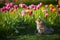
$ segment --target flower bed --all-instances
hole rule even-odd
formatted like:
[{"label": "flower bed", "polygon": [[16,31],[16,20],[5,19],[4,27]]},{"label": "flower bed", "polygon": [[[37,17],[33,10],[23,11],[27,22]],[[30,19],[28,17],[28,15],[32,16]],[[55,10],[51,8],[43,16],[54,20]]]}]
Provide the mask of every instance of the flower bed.
[{"label": "flower bed", "polygon": [[[0,26],[0,30],[1,30],[0,32],[2,35],[1,35],[2,37],[7,36],[7,37],[13,35],[17,33],[17,34],[22,32],[20,32],[20,27],[25,27],[26,29],[23,29],[26,30],[26,33],[28,33],[28,32],[30,33],[31,32],[34,33],[34,30],[37,30],[35,29],[36,27],[35,21],[38,17],[41,17],[41,19],[43,19],[45,21],[46,24],[51,26],[57,30],[57,29],[59,30],[60,27],[60,5],[53,5],[53,4],[51,4],[49,5],[47,4],[47,5],[43,5],[43,3],[39,3],[38,5],[34,5],[34,4],[32,4],[28,6],[26,4],[19,4],[19,5],[17,5],[12,2],[11,3],[5,3],[5,6],[2,7],[0,11],[2,12],[0,13],[0,24],[1,26]],[[23,31],[24,34],[25,32]],[[32,29],[30,30],[30,29]],[[29,30],[27,31],[27,30]],[[1,32],[2,31],[2,33]],[[3,33],[3,34],[2,33]],[[4,34],[5,33],[5,34]],[[3,34],[4,34],[4,35]],[[2,36],[3,35],[3,36]]]}]

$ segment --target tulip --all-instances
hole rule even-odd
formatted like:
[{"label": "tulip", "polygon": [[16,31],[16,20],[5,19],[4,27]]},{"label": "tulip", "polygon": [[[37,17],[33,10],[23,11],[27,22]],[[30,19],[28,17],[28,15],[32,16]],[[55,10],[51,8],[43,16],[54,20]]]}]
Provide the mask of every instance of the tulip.
[{"label": "tulip", "polygon": [[52,12],[55,12],[56,10],[56,8],[50,8],[51,13]]},{"label": "tulip", "polygon": [[51,13],[52,11],[52,9],[50,8]]},{"label": "tulip", "polygon": [[9,10],[11,10],[9,9],[11,8],[6,6],[6,9]]},{"label": "tulip", "polygon": [[27,8],[27,5],[23,4],[19,4],[19,7],[23,8]]},{"label": "tulip", "polygon": [[35,10],[36,10],[36,5],[32,4],[31,7],[32,8]]},{"label": "tulip", "polygon": [[56,10],[56,8],[52,9],[52,12],[55,12]]},{"label": "tulip", "polygon": [[45,10],[45,8],[43,7],[41,7],[41,11]]},{"label": "tulip", "polygon": [[18,5],[14,5],[14,9],[17,9],[18,7]]},{"label": "tulip", "polygon": [[27,9],[30,9],[28,6]]},{"label": "tulip", "polygon": [[32,11],[30,10],[28,10],[28,15],[32,15]]},{"label": "tulip", "polygon": [[37,6],[37,10],[38,9],[41,7],[39,3]]},{"label": "tulip", "polygon": [[10,4],[11,7],[15,5],[14,4],[12,1]]},{"label": "tulip", "polygon": [[27,12],[25,13],[28,13],[28,15],[32,15],[32,11],[30,9],[25,11]]},{"label": "tulip", "polygon": [[21,12],[21,13],[23,17],[26,13],[23,9]]},{"label": "tulip", "polygon": [[30,8],[34,8],[34,6],[36,5],[32,4],[31,3]]},{"label": "tulip", "polygon": [[45,8],[48,8],[48,5],[45,5]]},{"label": "tulip", "polygon": [[60,8],[60,5],[57,5],[57,8]]},{"label": "tulip", "polygon": [[41,12],[47,13],[48,11],[49,10],[44,10]]},{"label": "tulip", "polygon": [[51,3],[49,6],[50,8],[54,7]]},{"label": "tulip", "polygon": [[2,12],[6,12],[6,7],[4,7],[2,8],[1,9]]},{"label": "tulip", "polygon": [[32,11],[30,10],[28,14],[28,15],[32,15]]},{"label": "tulip", "polygon": [[35,5],[33,9],[36,10],[36,6]]},{"label": "tulip", "polygon": [[14,9],[12,8],[11,7],[9,11],[12,12],[13,12]]},{"label": "tulip", "polygon": [[51,7],[50,10],[52,12],[54,8],[55,7]]},{"label": "tulip", "polygon": [[8,3],[4,5],[8,6],[6,7],[10,7],[10,4]]},{"label": "tulip", "polygon": [[32,8],[36,7],[36,5],[32,4],[29,6]]},{"label": "tulip", "polygon": [[42,6],[42,3],[40,3],[40,6]]},{"label": "tulip", "polygon": [[46,13],[45,15],[46,19],[48,17],[48,13]]}]

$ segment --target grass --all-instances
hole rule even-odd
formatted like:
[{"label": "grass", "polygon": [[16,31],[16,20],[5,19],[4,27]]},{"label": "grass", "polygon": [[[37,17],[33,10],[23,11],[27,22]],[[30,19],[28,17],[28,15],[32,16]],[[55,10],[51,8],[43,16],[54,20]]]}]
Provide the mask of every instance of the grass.
[{"label": "grass", "polygon": [[11,38],[7,39],[10,40],[60,40],[60,35],[56,34],[48,35],[32,35],[26,34],[28,35],[23,35],[15,36]]},{"label": "grass", "polygon": [[33,35],[25,35],[23,36],[18,36],[20,37],[15,40],[60,40],[60,37],[59,39],[60,35],[39,35],[41,36]]}]

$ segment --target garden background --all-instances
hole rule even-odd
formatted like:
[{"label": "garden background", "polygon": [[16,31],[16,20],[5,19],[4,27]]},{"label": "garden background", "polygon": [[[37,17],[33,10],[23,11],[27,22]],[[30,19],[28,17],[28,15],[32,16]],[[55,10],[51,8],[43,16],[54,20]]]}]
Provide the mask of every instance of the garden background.
[{"label": "garden background", "polygon": [[[56,7],[58,3],[58,1],[57,0],[0,0],[0,40],[60,40],[59,36],[60,37],[60,13],[55,12],[59,9]],[[36,31],[36,24],[35,21],[38,17],[41,17],[47,25],[48,25],[51,27],[55,30],[53,34],[46,34],[46,35],[36,35],[36,32],[35,31]],[[29,5],[34,4],[34,5],[38,5],[41,2],[41,3],[44,3],[42,4],[41,8],[38,9],[36,10],[36,9],[30,9],[29,12],[28,12],[29,14],[24,15],[23,17],[21,13],[22,11],[27,11],[27,9],[29,9],[29,8],[21,8],[21,7],[19,7],[19,4],[26,4],[28,7]],[[1,8],[3,8],[5,6],[5,3],[11,3],[13,1],[15,5],[15,7],[13,7],[17,9],[11,12],[11,11],[8,10],[6,12],[3,10],[3,12],[1,12]],[[47,4],[47,5],[52,5],[54,8],[53,7],[54,11],[50,11],[50,7],[47,8],[46,9],[48,9],[48,14],[46,15],[46,12],[42,12],[43,10],[45,10],[45,5]],[[55,10],[55,8],[57,9]],[[17,6],[16,6],[17,5]],[[24,12],[23,12],[24,13]],[[48,17],[47,16],[48,16]],[[47,18],[46,18],[47,17]]]}]

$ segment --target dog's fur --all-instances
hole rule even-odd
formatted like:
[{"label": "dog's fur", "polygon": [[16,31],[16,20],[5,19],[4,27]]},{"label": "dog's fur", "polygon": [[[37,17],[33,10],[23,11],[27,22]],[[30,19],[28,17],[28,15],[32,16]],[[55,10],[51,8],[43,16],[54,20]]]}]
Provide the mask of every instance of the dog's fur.
[{"label": "dog's fur", "polygon": [[41,18],[39,18],[35,21],[37,25],[37,32],[40,34],[42,34],[51,33],[55,31],[50,27],[47,26]]}]

